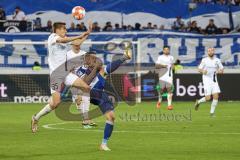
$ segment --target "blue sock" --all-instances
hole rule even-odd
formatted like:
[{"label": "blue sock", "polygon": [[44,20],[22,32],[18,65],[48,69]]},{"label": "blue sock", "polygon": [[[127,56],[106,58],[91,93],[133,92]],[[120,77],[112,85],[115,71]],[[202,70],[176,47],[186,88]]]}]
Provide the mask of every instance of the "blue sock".
[{"label": "blue sock", "polygon": [[107,142],[111,135],[113,130],[113,122],[109,121],[106,121],[104,132],[104,137],[102,143],[103,144],[107,144]]},{"label": "blue sock", "polygon": [[123,62],[124,63],[126,59],[124,56],[122,58],[114,61],[108,64],[105,69],[106,73],[109,74],[113,72],[121,66]]}]

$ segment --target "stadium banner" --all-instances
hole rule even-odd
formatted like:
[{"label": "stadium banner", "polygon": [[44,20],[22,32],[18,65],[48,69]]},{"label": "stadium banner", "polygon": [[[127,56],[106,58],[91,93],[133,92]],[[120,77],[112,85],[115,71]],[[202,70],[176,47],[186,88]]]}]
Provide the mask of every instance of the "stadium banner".
[{"label": "stadium banner", "polygon": [[[20,6],[25,13],[29,21],[34,21],[38,18],[40,18],[42,26],[47,26],[47,21],[51,20],[52,22],[62,21],[66,22],[68,28],[72,22],[79,23],[72,18],[71,9],[76,6],[80,5],[86,9],[87,13],[85,18],[81,22],[87,23],[89,19],[98,22],[99,26],[104,27],[107,21],[111,21],[112,25],[117,24],[131,25],[134,26],[136,22],[140,24],[145,27],[150,22],[159,26],[164,25],[164,29],[170,29],[177,16],[181,16],[186,25],[190,21],[196,20],[199,27],[204,28],[207,26],[209,19],[214,19],[217,26],[220,27],[230,27],[229,22],[229,17],[228,13],[229,9],[228,5],[205,3],[198,3],[191,10],[189,4],[190,0],[176,2],[176,0],[165,0],[163,3],[159,0],[94,0],[88,0],[79,2],[79,0],[46,0],[34,1],[34,5],[32,5],[32,1],[26,0],[17,1],[1,0],[1,5],[5,10],[7,15],[7,19],[12,19],[13,12],[16,6]],[[234,24],[239,24],[240,10],[239,6],[230,6],[234,17]]]},{"label": "stadium banner", "polygon": [[[50,93],[49,88],[49,75],[0,75],[0,102],[28,103],[48,103]],[[112,85],[112,89],[119,98],[120,101],[130,100],[134,100],[136,98],[137,92],[141,92],[141,96],[142,101],[157,101],[158,97],[157,91],[156,87],[158,83],[158,75],[155,73],[149,73],[141,76],[141,91],[136,90],[137,87],[130,75],[122,74],[114,74],[110,76],[107,80],[108,84]],[[174,79],[174,101],[193,101],[198,98],[204,96],[204,92],[203,87],[201,76],[200,74],[175,74]],[[240,91],[240,85],[228,85],[231,84],[238,84],[240,78],[240,74],[225,74],[218,77],[219,84],[221,89],[220,100],[233,101],[240,100],[240,96],[238,92]]]},{"label": "stadium banner", "polygon": [[[177,101],[193,101],[200,98],[204,96],[204,89],[202,81],[202,76],[199,74],[175,74],[174,77],[174,81],[173,79],[174,86],[173,99]],[[239,88],[240,90],[240,85],[235,85],[233,84],[238,84],[238,83],[240,79],[240,74],[224,74],[222,75],[218,75],[218,81],[220,88],[221,92],[220,96],[220,100],[224,100],[228,101],[232,100],[235,101],[240,100],[240,96],[238,93]],[[149,74],[142,75],[141,79],[142,91],[141,93],[142,101],[153,100],[157,101],[158,99],[158,95],[156,87],[159,83],[159,79],[158,74],[153,73],[149,73]]]},{"label": "stadium banner", "polygon": [[[133,46],[134,56],[133,60],[126,64],[132,66],[137,63],[139,63],[143,66],[152,66],[160,53],[161,53],[163,45],[169,45],[171,54],[176,59],[180,59],[183,66],[195,66],[199,64],[201,60],[206,54],[206,49],[209,47],[216,47],[216,54],[222,61],[225,66],[231,66],[235,67],[239,66],[240,58],[240,34],[229,34],[225,35],[205,36],[196,34],[162,31],[164,32],[110,32],[92,33],[86,43],[82,45],[82,49],[87,51],[91,50],[96,51],[99,57],[103,59],[105,64],[109,63],[114,53],[115,54],[122,53],[122,42],[127,41],[133,42]],[[24,44],[24,42],[29,43],[38,41],[44,42],[48,39],[49,33],[38,33],[18,33],[12,34],[4,33],[0,34],[0,67],[31,67],[36,60],[44,67],[47,67],[47,44]],[[21,44],[10,44],[4,43],[9,41],[16,42],[21,42]],[[79,33],[72,33],[69,35],[79,35]],[[111,42],[115,41],[119,43],[113,44]]]}]

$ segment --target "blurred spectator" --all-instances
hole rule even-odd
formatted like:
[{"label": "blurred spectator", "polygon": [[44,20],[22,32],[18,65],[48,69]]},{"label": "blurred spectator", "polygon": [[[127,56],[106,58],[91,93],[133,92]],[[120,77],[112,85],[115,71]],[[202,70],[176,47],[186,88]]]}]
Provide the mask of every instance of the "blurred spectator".
[{"label": "blurred spectator", "polygon": [[41,70],[42,69],[39,62],[37,61],[35,61],[33,65],[32,70],[37,71]]},{"label": "blurred spectator", "polygon": [[74,22],[72,22],[69,29],[68,28],[68,32],[73,32],[77,31],[75,27],[75,26]]},{"label": "blurred spectator", "polygon": [[140,31],[141,29],[141,24],[140,23],[136,23],[135,26],[134,30],[136,31]]},{"label": "blurred spectator", "polygon": [[106,22],[106,24],[104,28],[103,27],[103,31],[112,31],[113,28],[112,27],[111,22]]},{"label": "blurred spectator", "polygon": [[50,32],[52,32],[52,21],[50,20],[48,20],[47,25],[46,27],[43,27],[43,31]]},{"label": "blurred spectator", "polygon": [[42,31],[42,29],[41,18],[39,17],[37,17],[35,21],[34,19],[34,31]]},{"label": "blurred spectator", "polygon": [[184,27],[184,23],[181,18],[181,16],[178,16],[174,22],[172,28],[174,30],[179,31],[177,30],[182,30]]},{"label": "blurred spectator", "polygon": [[216,25],[215,26],[214,21],[215,20],[211,19],[210,18],[209,23],[205,29],[205,33],[209,35],[210,34],[217,34],[218,33],[218,29]]},{"label": "blurred spectator", "polygon": [[130,25],[127,26],[127,31],[132,31],[133,29],[134,28]]},{"label": "blurred spectator", "polygon": [[197,22],[196,21],[192,21],[191,25],[189,29],[189,32],[194,33],[202,33],[201,30],[201,28],[197,26]]},{"label": "blurred spectator", "polygon": [[221,28],[221,33],[224,34],[228,34],[230,31],[230,29],[228,28]]},{"label": "blurred spectator", "polygon": [[174,73],[178,73],[179,71],[183,69],[183,65],[182,67],[181,62],[179,59],[177,59],[174,64],[174,68],[173,71]]},{"label": "blurred spectator", "polygon": [[92,28],[93,31],[96,32],[100,32],[101,28],[99,26],[97,22],[94,22]]},{"label": "blurred spectator", "polygon": [[114,31],[121,31],[120,25],[117,23],[116,22]]},{"label": "blurred spectator", "polygon": [[217,3],[217,4],[221,5],[225,5],[229,2],[226,0],[218,0]]},{"label": "blurred spectator", "polygon": [[233,4],[237,6],[240,6],[240,0],[234,0]]},{"label": "blurred spectator", "polygon": [[127,30],[127,26],[125,25],[123,25],[122,28],[122,30],[126,31]]},{"label": "blurred spectator", "polygon": [[143,28],[149,30],[154,29],[151,22],[149,22],[146,27]]},{"label": "blurred spectator", "polygon": [[84,23],[82,22],[81,24],[77,24],[77,28],[76,26],[77,31],[87,31],[87,29]]},{"label": "blurred spectator", "polygon": [[165,28],[164,24],[163,26],[162,24],[159,29],[162,30],[166,29]]},{"label": "blurred spectator", "polygon": [[18,5],[15,9],[15,11],[13,15],[13,20],[22,21],[22,20],[26,20],[26,18],[25,14]]},{"label": "blurred spectator", "polygon": [[6,14],[2,6],[0,6],[0,20],[6,20]]},{"label": "blurred spectator", "polygon": [[155,24],[154,26],[153,24],[153,29],[156,30],[158,30],[158,26]]}]

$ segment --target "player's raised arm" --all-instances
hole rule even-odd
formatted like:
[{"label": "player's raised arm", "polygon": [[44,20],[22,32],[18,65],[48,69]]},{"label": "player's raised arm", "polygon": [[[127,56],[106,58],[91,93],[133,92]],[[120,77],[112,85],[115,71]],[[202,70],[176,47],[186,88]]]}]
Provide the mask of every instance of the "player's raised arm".
[{"label": "player's raised arm", "polygon": [[80,34],[80,38],[78,42],[74,44],[77,45],[81,45],[88,37],[92,31],[92,24],[93,26],[92,21],[89,21],[89,25],[88,30],[81,35]]},{"label": "player's raised arm", "polygon": [[89,35],[91,30],[83,33],[82,35],[69,37],[67,36],[66,35],[67,31],[66,28],[66,24],[62,22],[57,22],[53,24],[53,33],[55,33],[56,34],[53,39],[52,43],[68,43],[78,39],[81,39]]}]

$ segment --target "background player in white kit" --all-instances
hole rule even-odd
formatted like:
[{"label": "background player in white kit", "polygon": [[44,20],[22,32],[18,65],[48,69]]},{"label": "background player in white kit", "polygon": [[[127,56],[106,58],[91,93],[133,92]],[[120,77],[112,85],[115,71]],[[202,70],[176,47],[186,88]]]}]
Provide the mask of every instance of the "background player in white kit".
[{"label": "background player in white kit", "polygon": [[208,56],[205,58],[203,58],[201,63],[198,68],[199,72],[202,74],[202,78],[204,87],[205,97],[201,98],[201,99],[196,101],[195,106],[195,110],[198,110],[200,104],[207,101],[211,99],[211,95],[213,96],[213,100],[211,105],[210,114],[212,116],[214,115],[215,109],[218,103],[219,94],[220,92],[220,88],[217,79],[217,74],[223,74],[223,66],[220,60],[214,56],[214,52],[215,52],[214,48],[208,48],[207,52]]},{"label": "background player in white kit", "polygon": [[[66,62],[67,53],[70,49],[69,42],[71,42],[78,39],[81,39],[90,34],[91,30],[91,24],[88,31],[79,36],[69,37],[66,36],[66,24],[61,22],[56,22],[53,26],[53,33],[49,36],[48,41],[48,60],[50,71],[50,81],[51,97],[50,101],[45,107],[32,117],[31,128],[31,129],[34,134],[37,130],[37,125],[40,118],[55,109],[60,104],[61,100],[61,94],[62,84],[66,83],[66,82],[71,84],[71,86],[79,88],[86,91],[90,89],[90,87],[81,79],[75,75],[70,73],[67,69],[63,67]],[[68,77],[71,81],[70,82],[66,79],[64,78]]]},{"label": "background player in white kit", "polygon": [[[96,124],[92,122],[89,118],[88,114],[90,106],[90,93],[88,92],[84,92],[81,90],[77,88],[72,87],[71,89],[73,101],[75,102],[77,109],[82,115],[83,116],[83,120],[82,124],[84,128],[91,128],[91,127],[96,125]],[[72,42],[72,48],[69,52],[68,50],[67,57],[68,61],[74,61],[74,58],[77,62],[79,58],[83,58],[86,53],[85,51],[81,50],[81,44],[87,39],[88,35],[84,37],[84,38],[76,40]],[[69,78],[71,82],[71,77],[69,77]],[[74,68],[76,69],[80,68],[78,67],[79,68]],[[68,75],[67,78],[65,79],[68,79]]]},{"label": "background player in white kit", "polygon": [[164,46],[163,49],[163,54],[159,56],[156,62],[156,68],[159,69],[160,69],[159,82],[160,87],[159,92],[159,99],[157,103],[157,108],[160,108],[161,106],[162,99],[162,95],[165,90],[167,90],[168,94],[167,98],[168,104],[168,110],[172,110],[173,109],[172,102],[172,98],[173,92],[172,94],[173,80],[173,70],[172,72],[174,65],[174,57],[170,55],[169,56],[170,52],[169,46]]}]

